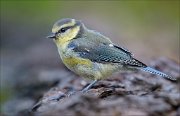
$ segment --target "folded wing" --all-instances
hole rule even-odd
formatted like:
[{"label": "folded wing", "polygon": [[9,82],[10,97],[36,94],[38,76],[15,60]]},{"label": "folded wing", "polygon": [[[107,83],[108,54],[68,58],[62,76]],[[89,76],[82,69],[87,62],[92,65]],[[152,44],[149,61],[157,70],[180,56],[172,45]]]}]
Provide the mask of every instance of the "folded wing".
[{"label": "folded wing", "polygon": [[[137,67],[146,67],[146,65],[139,61],[133,58],[131,52],[122,48],[121,47],[110,44],[100,44],[96,45],[92,44],[93,45],[89,44],[87,46],[85,45],[74,45],[73,50],[78,53],[80,57],[91,60],[91,61],[101,63],[121,63],[123,65],[127,65]],[[74,42],[73,44],[75,44]]]}]

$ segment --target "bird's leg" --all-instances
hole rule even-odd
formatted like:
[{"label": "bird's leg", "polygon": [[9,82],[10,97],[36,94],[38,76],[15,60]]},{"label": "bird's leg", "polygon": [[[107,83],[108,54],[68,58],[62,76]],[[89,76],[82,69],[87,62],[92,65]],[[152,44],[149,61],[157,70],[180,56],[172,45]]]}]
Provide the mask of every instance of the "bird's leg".
[{"label": "bird's leg", "polygon": [[[80,92],[85,93],[98,81],[96,80],[95,80],[92,82],[87,86],[80,91]],[[69,97],[75,94],[76,94],[77,91],[72,91],[74,92],[69,92],[67,95],[67,97]]]},{"label": "bird's leg", "polygon": [[83,93],[84,93],[88,91],[97,81],[98,80],[95,80],[89,84],[89,85],[80,91]]},{"label": "bird's leg", "polygon": [[76,91],[72,91],[74,92],[69,92],[67,95],[67,97],[69,97],[76,94]]}]

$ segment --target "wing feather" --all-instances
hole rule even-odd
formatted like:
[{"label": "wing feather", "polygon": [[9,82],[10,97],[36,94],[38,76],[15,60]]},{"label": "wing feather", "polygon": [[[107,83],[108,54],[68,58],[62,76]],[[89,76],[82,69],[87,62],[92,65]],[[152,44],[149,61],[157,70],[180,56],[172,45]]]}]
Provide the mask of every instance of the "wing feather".
[{"label": "wing feather", "polygon": [[82,45],[78,45],[74,43],[71,43],[71,47],[73,44],[73,51],[77,53],[80,57],[91,60],[91,61],[101,63],[120,63],[124,65],[134,66],[139,67],[146,67],[146,65],[141,62],[137,60],[132,57],[132,53],[125,49],[115,45],[111,46],[108,45],[110,44],[100,44],[96,45],[92,44],[91,46],[91,44],[85,45],[87,44]]}]

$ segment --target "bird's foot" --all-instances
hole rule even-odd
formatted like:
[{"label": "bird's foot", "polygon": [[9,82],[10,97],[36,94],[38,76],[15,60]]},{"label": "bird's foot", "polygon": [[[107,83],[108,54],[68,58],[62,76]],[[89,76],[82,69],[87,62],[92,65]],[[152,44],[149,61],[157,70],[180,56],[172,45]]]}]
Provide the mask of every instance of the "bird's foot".
[{"label": "bird's foot", "polygon": [[67,93],[67,97],[69,97],[76,94],[78,92],[76,91],[69,91],[71,92]]}]

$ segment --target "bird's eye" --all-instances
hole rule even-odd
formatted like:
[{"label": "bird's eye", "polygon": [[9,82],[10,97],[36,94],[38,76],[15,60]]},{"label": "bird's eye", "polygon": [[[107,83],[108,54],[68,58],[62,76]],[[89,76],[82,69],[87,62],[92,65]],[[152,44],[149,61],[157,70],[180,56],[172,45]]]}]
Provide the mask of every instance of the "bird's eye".
[{"label": "bird's eye", "polygon": [[60,33],[63,33],[67,30],[65,28],[61,28],[60,31]]}]

